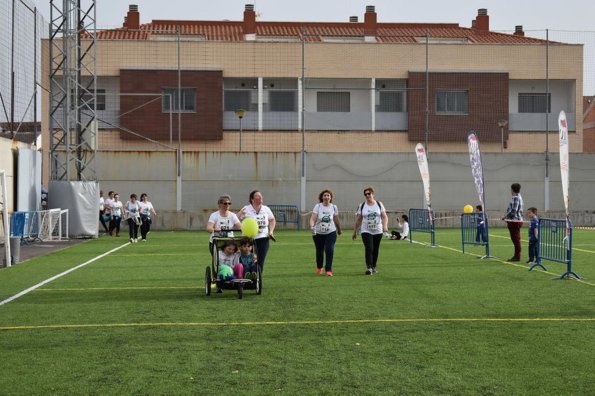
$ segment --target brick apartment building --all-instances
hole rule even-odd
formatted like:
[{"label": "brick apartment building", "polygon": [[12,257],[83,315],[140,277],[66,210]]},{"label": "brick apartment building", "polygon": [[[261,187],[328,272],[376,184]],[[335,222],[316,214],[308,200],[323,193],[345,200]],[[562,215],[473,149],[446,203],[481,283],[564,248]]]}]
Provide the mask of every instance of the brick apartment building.
[{"label": "brick apartment building", "polygon": [[[557,131],[557,113],[566,110],[570,131],[576,136],[571,141],[571,152],[583,151],[583,115],[576,108],[582,109],[583,45],[549,42],[525,36],[521,25],[511,34],[491,32],[487,9],[480,9],[470,28],[448,23],[379,23],[375,7],[367,6],[362,23],[354,16],[347,22],[260,22],[252,5],[246,5],[242,21],[159,20],[143,24],[138,6],[131,5],[121,28],[97,31],[97,112],[99,120],[100,149],[132,147],[144,138],[166,141],[179,133],[185,151],[236,151],[241,135],[239,125],[250,131],[252,138],[244,143],[244,151],[299,152],[304,144],[306,151],[353,152],[369,151],[410,152],[418,141],[429,140],[434,151],[464,151],[467,131],[476,130],[486,151],[541,152],[546,124],[550,131]],[[556,132],[550,134],[550,147],[557,147]],[[234,112],[239,109],[247,111],[241,122]],[[362,139],[369,139],[382,143],[362,144]],[[47,59],[47,41],[43,52]],[[48,119],[43,120],[47,132]]]}]

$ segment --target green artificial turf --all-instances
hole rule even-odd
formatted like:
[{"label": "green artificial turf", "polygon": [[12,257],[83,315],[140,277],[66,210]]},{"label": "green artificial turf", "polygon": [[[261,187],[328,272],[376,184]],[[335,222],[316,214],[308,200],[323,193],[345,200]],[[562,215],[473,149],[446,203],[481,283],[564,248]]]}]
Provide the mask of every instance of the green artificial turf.
[{"label": "green artificial turf", "polygon": [[[551,272],[527,271],[525,243],[522,263],[505,263],[513,251],[506,229],[490,229],[492,259],[476,259],[486,251],[470,245],[465,250],[475,254],[461,254],[460,230],[438,229],[435,247],[383,239],[377,275],[365,276],[362,240],[352,241],[348,232],[337,239],[333,278],[315,275],[313,242],[308,232],[280,231],[270,250],[264,270],[262,296],[246,289],[242,301],[232,289],[205,297],[204,274],[210,259],[206,232],[151,232],[149,242],[126,246],[0,307],[0,358],[5,372],[0,378],[0,393],[5,394],[261,394],[504,394],[591,394],[595,388],[595,252],[594,231],[574,231],[574,269],[584,280],[551,280],[566,269],[559,263],[545,263]],[[0,271],[0,301],[42,281],[123,244],[122,239],[103,237]],[[415,238],[429,242],[429,235],[415,234]]]}]

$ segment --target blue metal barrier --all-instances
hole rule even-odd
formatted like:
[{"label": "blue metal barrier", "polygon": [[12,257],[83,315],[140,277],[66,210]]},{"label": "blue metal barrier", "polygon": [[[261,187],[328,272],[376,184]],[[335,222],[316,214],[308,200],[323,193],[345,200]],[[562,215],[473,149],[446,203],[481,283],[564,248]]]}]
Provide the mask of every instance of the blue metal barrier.
[{"label": "blue metal barrier", "polygon": [[293,224],[297,230],[300,230],[300,212],[297,206],[293,205],[266,205],[270,208],[274,215],[276,220],[276,224],[278,227],[281,223],[285,227],[287,227],[287,224]]},{"label": "blue metal barrier", "polygon": [[485,246],[486,252],[485,256],[481,257],[482,258],[490,257],[490,251],[488,227],[488,223],[484,213],[479,213],[475,212],[473,213],[465,213],[461,214],[462,251],[465,253],[465,245]]},{"label": "blue metal barrier", "polygon": [[570,221],[571,220],[542,218],[539,220],[538,233],[539,237],[536,262],[529,270],[537,266],[547,270],[541,263],[542,259],[566,264],[566,271],[561,275],[559,279],[569,278],[573,275],[577,280],[581,277],[575,273],[572,268],[572,225]]},{"label": "blue metal barrier", "polygon": [[409,209],[409,225],[410,243],[413,243],[413,237],[414,231],[428,233],[431,235],[431,246],[435,246],[435,224],[433,216],[429,209]]}]

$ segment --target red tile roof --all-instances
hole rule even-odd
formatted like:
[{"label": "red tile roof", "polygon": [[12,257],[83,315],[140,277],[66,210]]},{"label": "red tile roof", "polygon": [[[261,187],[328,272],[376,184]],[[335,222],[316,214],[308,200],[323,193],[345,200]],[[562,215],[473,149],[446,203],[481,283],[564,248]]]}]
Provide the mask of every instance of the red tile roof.
[{"label": "red tile roof", "polygon": [[[243,22],[239,21],[191,21],[169,20],[154,20],[150,23],[142,24],[138,30],[131,30],[124,28],[96,31],[96,39],[109,40],[144,40],[159,39],[159,36],[175,35],[179,27],[182,36],[201,36],[203,40],[226,41],[244,41]],[[424,38],[427,34],[430,38],[463,39],[470,43],[507,44],[521,44],[546,43],[542,40],[518,35],[493,32],[461,27],[457,24],[395,23],[377,23],[377,42],[416,42],[420,38]],[[330,22],[256,22],[256,36],[275,37],[280,39],[301,38],[303,33],[306,41],[322,41],[324,37],[364,37],[364,23],[348,22],[344,23]]]}]

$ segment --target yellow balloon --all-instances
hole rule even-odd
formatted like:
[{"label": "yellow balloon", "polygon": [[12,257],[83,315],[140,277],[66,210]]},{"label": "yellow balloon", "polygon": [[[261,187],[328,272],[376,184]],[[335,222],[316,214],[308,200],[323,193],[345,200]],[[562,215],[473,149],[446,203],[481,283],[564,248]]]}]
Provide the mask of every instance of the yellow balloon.
[{"label": "yellow balloon", "polygon": [[472,213],[473,211],[473,206],[468,204],[464,206],[464,213]]},{"label": "yellow balloon", "polygon": [[249,238],[253,238],[257,235],[259,227],[258,226],[257,221],[253,218],[246,218],[242,221],[241,226],[241,230],[243,235],[249,237]]}]

